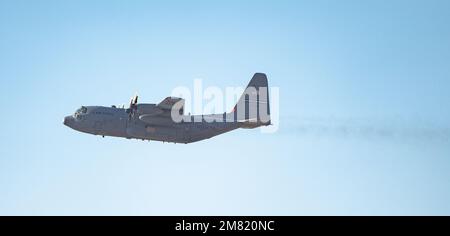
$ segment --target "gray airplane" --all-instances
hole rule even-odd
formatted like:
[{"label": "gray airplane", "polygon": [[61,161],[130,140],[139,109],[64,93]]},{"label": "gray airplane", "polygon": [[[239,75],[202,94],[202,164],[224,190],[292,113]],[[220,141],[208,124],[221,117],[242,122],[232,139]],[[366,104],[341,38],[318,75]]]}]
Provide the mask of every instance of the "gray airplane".
[{"label": "gray airplane", "polygon": [[256,73],[251,80],[232,111],[228,113],[204,115],[184,115],[184,98],[168,97],[158,104],[150,104],[138,103],[138,97],[136,96],[131,99],[129,108],[121,108],[114,106],[109,107],[99,106],[83,106],[76,111],[73,115],[65,116],[63,124],[75,130],[95,135],[121,137],[132,139],[152,140],[177,143],[190,143],[210,138],[214,136],[240,128],[245,128],[250,129],[270,125],[270,116],[268,86],[267,78],[265,74],[261,73]]}]

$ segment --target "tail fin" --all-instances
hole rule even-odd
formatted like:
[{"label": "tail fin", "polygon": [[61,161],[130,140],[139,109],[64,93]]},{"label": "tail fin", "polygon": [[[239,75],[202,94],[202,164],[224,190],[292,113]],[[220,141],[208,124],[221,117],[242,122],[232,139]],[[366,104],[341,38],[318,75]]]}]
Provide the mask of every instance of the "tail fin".
[{"label": "tail fin", "polygon": [[270,124],[270,107],[269,102],[268,83],[266,75],[263,73],[255,73],[244,92],[241,96],[238,102],[235,106],[233,110],[235,120],[243,124],[242,128],[253,128],[261,126]]}]

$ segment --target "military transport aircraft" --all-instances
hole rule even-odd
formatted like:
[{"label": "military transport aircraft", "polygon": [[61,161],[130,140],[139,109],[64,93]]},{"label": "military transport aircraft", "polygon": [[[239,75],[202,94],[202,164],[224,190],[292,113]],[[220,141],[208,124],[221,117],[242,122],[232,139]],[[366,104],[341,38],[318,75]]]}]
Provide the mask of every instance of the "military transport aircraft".
[{"label": "military transport aircraft", "polygon": [[75,130],[95,135],[121,137],[132,139],[152,140],[177,143],[190,143],[210,138],[214,136],[240,128],[247,128],[247,129],[270,125],[270,112],[269,103],[268,84],[266,75],[262,73],[256,73],[251,80],[232,111],[228,113],[203,115],[184,115],[184,98],[168,97],[158,104],[150,104],[138,103],[138,96],[134,96],[131,100],[129,108],[122,108],[114,106],[109,107],[99,106],[83,106],[76,111],[73,115],[65,116],[63,124]]}]

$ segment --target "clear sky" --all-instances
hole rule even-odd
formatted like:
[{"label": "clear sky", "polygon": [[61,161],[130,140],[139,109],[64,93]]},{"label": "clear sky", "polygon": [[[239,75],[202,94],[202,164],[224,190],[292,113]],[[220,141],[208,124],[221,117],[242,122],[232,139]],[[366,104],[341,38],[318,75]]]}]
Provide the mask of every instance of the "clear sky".
[{"label": "clear sky", "polygon": [[[450,92],[450,2],[445,0],[335,1],[105,1],[0,1],[0,103],[2,107],[0,143],[0,215],[307,215],[450,215]],[[62,119],[82,105],[99,105],[126,104],[137,90],[143,102],[159,102],[178,86],[192,87],[194,79],[200,78],[205,86],[244,86],[255,72],[266,72],[270,85],[280,88],[280,130],[273,134],[262,134],[257,130],[239,130],[197,143],[185,145],[101,137],[80,133],[63,126]]]}]

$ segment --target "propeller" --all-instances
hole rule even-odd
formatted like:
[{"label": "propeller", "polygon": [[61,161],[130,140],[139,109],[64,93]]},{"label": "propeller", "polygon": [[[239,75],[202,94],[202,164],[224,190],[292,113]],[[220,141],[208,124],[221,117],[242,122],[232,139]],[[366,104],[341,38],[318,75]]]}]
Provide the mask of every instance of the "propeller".
[{"label": "propeller", "polygon": [[130,104],[130,108],[131,108],[137,105],[138,101],[138,95],[137,94],[131,98]]},{"label": "propeller", "polygon": [[131,111],[130,114],[130,119],[132,116],[133,118],[137,109],[138,100],[138,96],[136,92],[135,96],[132,97],[130,102],[130,106],[129,107]]}]

